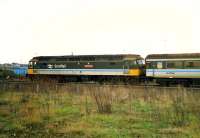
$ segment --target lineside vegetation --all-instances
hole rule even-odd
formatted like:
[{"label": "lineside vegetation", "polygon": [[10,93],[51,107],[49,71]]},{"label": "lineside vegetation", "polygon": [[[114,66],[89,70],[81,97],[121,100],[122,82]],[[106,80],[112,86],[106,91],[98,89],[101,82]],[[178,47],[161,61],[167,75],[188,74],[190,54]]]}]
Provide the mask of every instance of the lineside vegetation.
[{"label": "lineside vegetation", "polygon": [[81,138],[85,137],[90,138],[142,138],[157,137],[166,138],[170,137],[181,138],[196,138],[200,137],[200,100],[199,102],[200,93],[200,89],[178,88],[166,88],[123,86],[108,86],[92,84],[87,85],[79,84],[75,84],[55,85],[47,83],[42,83],[20,87],[15,85],[7,86],[0,85],[0,137],[29,137],[33,138],[38,137],[58,137]]}]

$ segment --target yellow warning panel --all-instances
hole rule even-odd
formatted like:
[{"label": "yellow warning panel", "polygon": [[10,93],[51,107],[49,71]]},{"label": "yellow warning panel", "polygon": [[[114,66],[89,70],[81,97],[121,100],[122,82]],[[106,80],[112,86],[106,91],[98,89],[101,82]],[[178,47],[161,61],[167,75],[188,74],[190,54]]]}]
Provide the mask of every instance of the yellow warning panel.
[{"label": "yellow warning panel", "polygon": [[139,69],[130,69],[128,72],[129,75],[132,76],[140,76],[141,72],[141,70]]},{"label": "yellow warning panel", "polygon": [[28,74],[34,74],[33,71],[33,69],[28,69]]}]

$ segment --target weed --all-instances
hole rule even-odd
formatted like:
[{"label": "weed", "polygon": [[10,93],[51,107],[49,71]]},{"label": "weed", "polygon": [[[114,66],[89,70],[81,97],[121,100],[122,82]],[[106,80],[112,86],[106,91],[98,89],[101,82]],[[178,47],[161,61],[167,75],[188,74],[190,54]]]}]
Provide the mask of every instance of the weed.
[{"label": "weed", "polygon": [[80,138],[84,137],[91,138],[117,138],[115,137],[122,138],[152,138],[161,137],[165,138],[170,137],[181,138],[200,137],[199,128],[200,130],[200,103],[199,98],[200,94],[198,90],[181,88],[150,88],[130,86],[126,87],[122,86],[108,86],[91,84],[89,85],[74,84],[56,85],[45,83],[43,86],[41,82],[39,85],[35,84],[32,86],[19,88],[15,91],[14,86],[7,86],[5,91],[1,91],[0,96],[0,137],[66,137]]}]

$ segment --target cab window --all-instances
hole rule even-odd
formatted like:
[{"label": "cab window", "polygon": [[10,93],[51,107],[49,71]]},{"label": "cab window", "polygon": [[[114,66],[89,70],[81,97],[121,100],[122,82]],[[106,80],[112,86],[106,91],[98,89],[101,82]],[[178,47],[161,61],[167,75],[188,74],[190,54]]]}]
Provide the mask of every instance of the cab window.
[{"label": "cab window", "polygon": [[137,60],[137,64],[140,65],[144,65],[144,60],[140,59],[141,60]]},{"label": "cab window", "polygon": [[28,65],[28,68],[33,68],[33,62],[30,61]]},{"label": "cab window", "polygon": [[138,64],[137,64],[136,60],[132,60],[128,61],[124,64],[130,67],[128,68],[133,68],[131,69],[135,68],[138,68]]}]

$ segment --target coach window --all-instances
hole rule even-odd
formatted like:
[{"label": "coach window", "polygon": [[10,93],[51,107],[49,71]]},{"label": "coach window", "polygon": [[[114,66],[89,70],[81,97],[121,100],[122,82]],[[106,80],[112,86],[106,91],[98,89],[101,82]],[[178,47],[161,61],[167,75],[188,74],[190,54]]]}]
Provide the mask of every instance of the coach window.
[{"label": "coach window", "polygon": [[188,68],[193,68],[194,66],[194,62],[192,61],[186,61],[185,63],[185,67]]},{"label": "coach window", "polygon": [[186,61],[185,64],[185,68],[199,69],[200,67],[200,61]]},{"label": "coach window", "polygon": [[168,62],[167,64],[167,68],[175,68],[175,63],[173,62]]},{"label": "coach window", "polygon": [[157,62],[157,69],[162,69],[163,67],[163,66],[162,62]]},{"label": "coach window", "polygon": [[183,62],[181,61],[167,61],[167,68],[172,69],[178,69],[183,68]]},{"label": "coach window", "polygon": [[110,65],[116,65],[116,62],[110,62]]},{"label": "coach window", "polygon": [[198,68],[199,70],[200,66],[200,61],[195,61],[193,62],[194,68]]},{"label": "coach window", "polygon": [[146,62],[146,65],[148,69],[155,69],[156,67],[156,62]]},{"label": "coach window", "polygon": [[146,60],[146,68],[149,69],[150,67],[150,62],[147,62]]},{"label": "coach window", "polygon": [[148,69],[153,68],[151,66],[151,62],[146,62],[146,68]]}]

